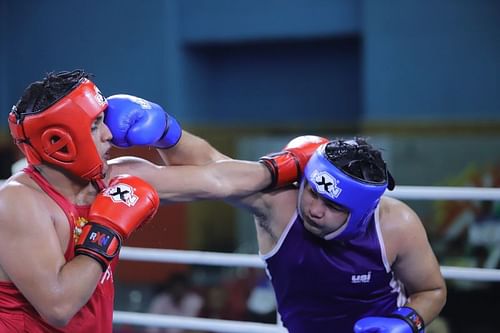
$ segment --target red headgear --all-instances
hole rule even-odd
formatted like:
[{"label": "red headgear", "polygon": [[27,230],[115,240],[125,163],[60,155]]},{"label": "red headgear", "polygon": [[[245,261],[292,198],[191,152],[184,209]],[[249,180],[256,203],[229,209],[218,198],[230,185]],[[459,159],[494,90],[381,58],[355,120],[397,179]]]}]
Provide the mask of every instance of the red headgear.
[{"label": "red headgear", "polygon": [[94,143],[91,133],[91,126],[97,116],[107,108],[107,102],[96,86],[89,79],[83,79],[79,85],[68,94],[41,112],[30,114],[18,114],[15,106],[9,115],[9,127],[13,138],[26,157],[29,163],[35,165],[45,162],[60,167],[81,178],[91,180],[102,178],[103,166],[101,158]]}]

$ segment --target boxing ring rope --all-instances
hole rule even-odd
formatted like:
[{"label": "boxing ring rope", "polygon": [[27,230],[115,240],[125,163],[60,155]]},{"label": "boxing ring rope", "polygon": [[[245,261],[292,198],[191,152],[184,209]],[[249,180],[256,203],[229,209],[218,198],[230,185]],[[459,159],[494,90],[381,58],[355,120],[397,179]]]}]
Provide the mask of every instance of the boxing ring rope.
[{"label": "boxing ring rope", "polygon": [[278,325],[257,323],[231,320],[226,320],[186,317],[165,315],[140,313],[120,311],[114,311],[113,320],[113,324],[129,324],[150,327],[175,328],[182,329],[208,331],[213,331],[219,333],[288,333],[286,329]]},{"label": "boxing ring rope", "polygon": [[461,187],[417,186],[396,186],[394,190],[385,192],[385,195],[401,199],[428,200],[481,200],[500,201],[500,188]]},{"label": "boxing ring rope", "polygon": [[[278,325],[214,319],[198,318],[115,311],[113,323],[155,327],[187,329],[207,331],[216,331],[222,333],[287,333],[286,329]],[[120,260],[130,260],[163,263],[172,263],[215,266],[265,268],[265,263],[258,255],[179,250],[127,247],[123,247],[120,256]],[[406,186],[397,186],[394,191],[386,192],[386,196],[410,200],[477,200],[500,201],[500,188],[450,187]],[[500,269],[490,269],[441,266],[441,271],[445,279],[500,282]]]},{"label": "boxing ring rope", "polygon": [[[235,267],[242,267],[265,268],[265,264],[261,258],[257,255],[228,253],[194,251],[146,248],[130,247],[123,247],[120,256],[120,260],[129,260],[164,263],[177,263],[201,265]],[[455,279],[481,281],[491,281],[500,282],[500,269],[467,268],[461,267],[441,266],[441,272],[446,279]]]}]

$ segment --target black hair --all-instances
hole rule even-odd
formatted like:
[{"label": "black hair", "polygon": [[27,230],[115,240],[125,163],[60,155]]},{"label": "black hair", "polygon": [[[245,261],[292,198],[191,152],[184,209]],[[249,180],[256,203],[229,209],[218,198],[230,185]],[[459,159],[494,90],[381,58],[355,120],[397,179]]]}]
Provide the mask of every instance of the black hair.
[{"label": "black hair", "polygon": [[13,111],[18,119],[22,119],[24,116],[41,112],[48,108],[76,88],[85,78],[89,78],[91,74],[86,73],[82,70],[73,70],[73,71],[50,72],[40,81],[35,81],[28,86],[21,97],[13,108]]},{"label": "black hair", "polygon": [[389,191],[393,189],[395,185],[392,175],[388,172],[386,164],[382,157],[380,150],[376,149],[366,141],[366,138],[356,137],[352,140],[339,139],[331,141],[325,146],[325,157],[335,166],[343,172],[348,175],[363,182],[372,183],[383,183],[387,182]]}]

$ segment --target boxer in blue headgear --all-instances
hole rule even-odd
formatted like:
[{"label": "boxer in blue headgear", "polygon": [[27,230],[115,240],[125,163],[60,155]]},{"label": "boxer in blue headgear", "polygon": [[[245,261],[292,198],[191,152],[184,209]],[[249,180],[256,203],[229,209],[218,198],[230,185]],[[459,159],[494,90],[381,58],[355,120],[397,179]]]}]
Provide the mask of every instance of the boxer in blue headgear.
[{"label": "boxer in blue headgear", "polygon": [[267,266],[266,271],[272,283],[281,320],[290,333],[371,332],[402,333],[424,333],[424,325],[429,323],[440,313],[446,298],[446,287],[438,264],[418,215],[407,204],[382,194],[394,188],[394,182],[379,151],[362,138],[329,141],[325,139],[305,136],[294,139],[280,152],[262,157],[260,161],[266,165],[273,176],[272,188],[247,198],[237,198],[239,205],[251,209],[256,223],[259,251]]},{"label": "boxer in blue headgear", "polygon": [[394,180],[388,171],[379,151],[374,149],[362,139],[348,141],[338,140],[323,145],[316,150],[306,166],[301,186],[302,193],[306,181],[315,192],[327,200],[333,202],[348,213],[347,219],[341,227],[323,236],[326,240],[335,239],[344,240],[353,238],[366,230],[367,225],[385,190],[394,188]]}]

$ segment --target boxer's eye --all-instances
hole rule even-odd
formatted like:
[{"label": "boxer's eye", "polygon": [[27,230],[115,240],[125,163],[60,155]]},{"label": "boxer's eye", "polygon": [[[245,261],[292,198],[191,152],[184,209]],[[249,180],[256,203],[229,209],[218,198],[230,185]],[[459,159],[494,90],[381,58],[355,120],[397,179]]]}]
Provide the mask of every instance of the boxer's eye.
[{"label": "boxer's eye", "polygon": [[98,128],[100,124],[103,120],[103,116],[101,115],[99,115],[94,121],[92,124],[91,129],[91,131],[96,131]]},{"label": "boxer's eye", "polygon": [[349,211],[348,209],[338,204],[337,204],[325,199],[325,203],[327,206],[328,207],[333,210],[344,213],[348,213]]}]

